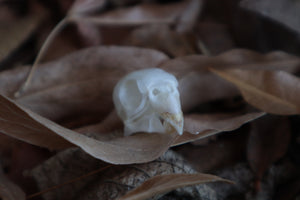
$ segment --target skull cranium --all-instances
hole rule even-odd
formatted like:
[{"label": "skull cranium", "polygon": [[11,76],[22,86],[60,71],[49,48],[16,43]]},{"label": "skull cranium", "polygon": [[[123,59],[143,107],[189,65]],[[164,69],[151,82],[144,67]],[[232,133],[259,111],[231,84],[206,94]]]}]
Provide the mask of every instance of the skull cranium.
[{"label": "skull cranium", "polygon": [[153,132],[168,133],[177,132],[178,134],[182,134],[183,128],[183,117],[180,102],[178,88],[178,82],[174,76],[161,69],[154,68],[135,71],[127,75],[119,81],[115,87],[113,94],[114,103],[118,114],[123,121],[126,129],[124,131],[125,135],[130,135],[136,132]]}]

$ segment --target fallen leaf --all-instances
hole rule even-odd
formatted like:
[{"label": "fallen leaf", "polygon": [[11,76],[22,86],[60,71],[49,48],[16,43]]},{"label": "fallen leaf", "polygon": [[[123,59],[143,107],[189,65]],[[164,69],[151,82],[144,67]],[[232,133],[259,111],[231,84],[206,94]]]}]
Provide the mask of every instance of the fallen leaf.
[{"label": "fallen leaf", "polygon": [[107,2],[107,0],[75,0],[68,14],[68,15],[72,17],[72,15],[84,15],[89,14],[93,12],[98,11],[102,8],[104,7]]},{"label": "fallen leaf", "polygon": [[252,170],[254,171],[256,179],[260,181],[263,176],[265,172],[270,166],[274,162],[281,158],[287,151],[290,140],[290,134],[291,128],[288,119],[284,117],[270,115],[266,115],[252,123],[252,129],[249,136],[247,147],[247,155],[248,161]]},{"label": "fallen leaf", "polygon": [[177,188],[182,187],[198,184],[200,184],[219,181],[223,181],[231,183],[230,181],[221,178],[213,175],[205,174],[197,173],[199,174],[173,174],[154,176],[155,177],[149,179],[142,184],[138,187],[132,190],[125,195],[118,199],[121,200],[144,200],[157,195],[166,193]]},{"label": "fallen leaf", "polygon": [[183,76],[180,74],[181,78],[179,78],[179,88],[178,86],[181,101],[181,105],[183,112],[188,112],[200,104],[215,100],[230,98],[239,95],[239,91],[231,84],[219,77],[211,73],[203,72],[191,72]]},{"label": "fallen leaf", "polygon": [[167,134],[143,133],[127,137],[122,136],[106,141],[97,140],[92,138],[78,133],[65,128],[24,108],[1,95],[0,98],[0,109],[1,113],[0,122],[0,131],[8,135],[32,144],[53,149],[59,149],[71,146],[71,144],[78,146],[88,153],[96,158],[115,164],[124,164],[148,162],[157,158],[167,150],[173,141],[174,135]]},{"label": "fallen leaf", "polygon": [[257,12],[262,15],[270,18],[276,21],[277,22],[281,23],[288,27],[292,30],[297,31],[299,34],[300,30],[300,19],[299,21],[300,16],[299,14],[300,4],[298,1],[290,0],[273,0],[272,2],[265,0],[259,0],[261,1],[253,0],[244,0],[240,2],[241,6],[252,11]]},{"label": "fallen leaf", "polygon": [[[197,23],[196,29],[199,42],[200,42],[199,47],[203,54],[205,54],[205,50],[207,51],[206,54],[211,55],[217,55],[224,52],[234,48],[235,44],[227,26],[223,24],[208,22],[203,22],[198,24]],[[202,43],[204,47],[200,47]]]},{"label": "fallen leaf", "polygon": [[1,167],[0,172],[0,195],[1,199],[6,200],[25,200],[25,193],[15,184],[8,179],[4,174]]},{"label": "fallen leaf", "polygon": [[205,115],[195,114],[185,115],[184,120],[185,118],[184,125],[184,135],[178,136],[173,144],[173,146],[201,139],[221,132],[234,130],[238,128],[242,125],[246,123],[250,122],[264,115],[264,113],[260,112],[249,113],[240,115],[232,114],[209,114]]},{"label": "fallen leaf", "polygon": [[[50,63],[39,66],[35,72],[30,85],[26,91],[17,101],[21,104],[39,114],[52,120],[58,120],[70,116],[74,116],[79,113],[87,115],[95,113],[100,113],[99,120],[113,109],[112,92],[114,86],[120,78],[130,71],[145,68],[155,67],[160,63],[168,59],[166,55],[158,51],[139,48],[110,46],[108,47],[95,47],[76,52]],[[0,74],[0,93],[9,96],[13,96],[13,94],[23,82],[28,72],[29,68],[19,68],[11,70],[5,71]]]},{"label": "fallen leaf", "polygon": [[176,31],[179,33],[182,33],[192,31],[200,15],[204,2],[203,0],[190,0],[188,4],[183,12],[178,19],[176,27]]},{"label": "fallen leaf", "polygon": [[96,46],[101,44],[102,40],[101,34],[99,29],[94,24],[81,22],[78,22],[76,23],[79,34],[82,36],[82,42],[84,46]]},{"label": "fallen leaf", "polygon": [[278,51],[271,52],[267,54],[261,54],[254,51],[243,49],[233,49],[216,56],[192,55],[181,57],[174,59],[166,61],[160,64],[160,67],[180,77],[188,72],[206,72],[208,68],[223,69],[231,68],[235,68],[257,70],[281,70],[293,73],[299,71],[300,61],[299,57],[288,54],[284,52]]},{"label": "fallen leaf", "polygon": [[[195,174],[196,172],[181,156],[169,150],[159,158],[154,161],[146,163],[122,166],[112,165],[100,173],[94,174],[78,181],[70,183],[53,191],[43,194],[44,200],[65,199],[67,198],[74,199],[86,200],[91,199],[99,199],[112,200],[125,194],[127,191],[137,187],[150,178],[158,175],[175,174]],[[89,172],[94,172],[108,165],[87,155],[78,148],[72,148],[59,153],[45,162],[33,169],[31,173],[36,180],[41,190],[73,180]],[[204,199],[207,197],[212,200],[217,200],[217,195],[213,192],[208,185],[203,184],[189,187],[180,188],[172,192],[169,196],[175,195],[178,197],[184,196],[193,199]],[[164,197],[169,197],[167,193]]]},{"label": "fallen leaf", "polygon": [[96,24],[100,25],[115,26],[133,26],[149,24],[162,24],[160,23],[169,24],[174,24],[178,16],[183,12],[188,1],[183,1],[183,2],[168,4],[142,4],[135,6],[127,8],[121,8],[107,12],[97,16],[91,16],[79,17],[73,16],[70,20],[79,21],[85,21]]},{"label": "fallen leaf", "polygon": [[174,149],[177,153],[181,155],[199,172],[205,173],[214,171],[222,168],[227,166],[231,166],[239,162],[245,158],[245,149],[248,137],[248,130],[251,125],[244,128],[243,127],[231,133],[223,135],[214,139],[208,140],[206,144],[201,143],[204,140],[198,140],[195,142],[178,146]]},{"label": "fallen leaf", "polygon": [[154,25],[146,25],[131,32],[131,33],[124,43],[126,45],[131,45],[150,48],[156,49],[160,50],[173,57],[182,56],[197,53],[191,43],[187,40],[187,36],[183,34],[180,34],[175,31],[171,30],[169,26],[165,24],[156,24]]},{"label": "fallen leaf", "polygon": [[283,71],[251,70],[240,70],[236,69],[226,70],[221,70],[211,69],[211,71],[237,86],[240,90],[243,96],[248,103],[266,112],[275,114],[284,115],[291,115],[300,113],[300,101],[299,97],[300,91],[300,80],[299,78],[288,73]]}]

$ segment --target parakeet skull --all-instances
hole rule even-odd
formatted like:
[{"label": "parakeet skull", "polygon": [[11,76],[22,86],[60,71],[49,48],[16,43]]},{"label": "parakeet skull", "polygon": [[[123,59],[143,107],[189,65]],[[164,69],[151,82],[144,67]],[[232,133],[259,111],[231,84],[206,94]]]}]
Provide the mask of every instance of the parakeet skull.
[{"label": "parakeet skull", "polygon": [[183,117],[181,109],[179,94],[177,87],[178,87],[178,83],[176,79],[172,74],[168,73],[161,69],[155,68],[149,68],[151,69],[146,69],[135,71],[127,75],[118,82],[114,89],[113,95],[113,99],[117,113],[124,123],[124,133],[126,136],[138,132],[148,132],[171,133],[176,132],[181,135],[183,131]]}]

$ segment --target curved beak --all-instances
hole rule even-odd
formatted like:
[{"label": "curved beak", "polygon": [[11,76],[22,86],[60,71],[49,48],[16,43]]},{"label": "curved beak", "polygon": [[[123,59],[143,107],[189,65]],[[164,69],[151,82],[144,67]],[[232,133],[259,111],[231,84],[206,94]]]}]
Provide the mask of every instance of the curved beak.
[{"label": "curved beak", "polygon": [[164,112],[160,114],[160,116],[163,121],[163,125],[165,129],[166,133],[170,133],[171,134],[176,133],[180,135],[182,135],[183,131],[183,123],[184,119],[183,118],[183,114],[182,112],[174,114],[172,113]]}]

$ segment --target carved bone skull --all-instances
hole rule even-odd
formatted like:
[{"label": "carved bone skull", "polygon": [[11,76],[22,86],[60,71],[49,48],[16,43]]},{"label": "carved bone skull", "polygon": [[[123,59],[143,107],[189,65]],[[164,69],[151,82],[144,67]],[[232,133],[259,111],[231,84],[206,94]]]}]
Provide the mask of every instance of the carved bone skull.
[{"label": "carved bone skull", "polygon": [[135,71],[127,75],[118,82],[114,89],[113,95],[113,99],[117,113],[124,123],[124,133],[126,137],[136,132],[147,132],[172,133],[176,132],[181,135],[183,131],[183,117],[181,109],[179,94],[177,87],[178,87],[178,82],[172,74],[168,73],[161,69],[155,68],[149,68],[151,69],[146,69]]}]

